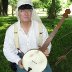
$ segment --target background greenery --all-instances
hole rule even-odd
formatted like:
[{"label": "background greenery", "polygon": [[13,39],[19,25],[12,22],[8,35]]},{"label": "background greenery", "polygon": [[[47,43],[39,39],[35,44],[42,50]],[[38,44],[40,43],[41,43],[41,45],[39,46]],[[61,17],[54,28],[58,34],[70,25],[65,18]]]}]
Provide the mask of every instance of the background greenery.
[{"label": "background greenery", "polygon": [[[52,48],[49,58],[48,56],[48,60],[50,64],[53,71],[54,72],[72,72],[72,52],[69,53],[65,59],[61,61],[58,65],[55,66],[55,64],[57,60],[58,57],[65,54],[66,53],[71,49],[72,49],[72,17],[70,17],[66,19],[65,20],[63,24],[58,32],[52,41]],[[16,17],[0,17],[0,72],[12,72],[12,70],[10,68],[9,62],[7,61],[3,54],[3,50],[2,52],[3,48],[3,45],[4,41],[5,33],[8,27],[12,24],[17,21]],[[41,18],[49,33],[50,34],[55,26],[56,26],[59,21],[60,21],[61,17],[57,17],[56,19],[50,20],[45,17],[41,17]]]},{"label": "background greenery", "polygon": [[[47,15],[49,19],[53,19],[56,18],[56,17],[59,12],[67,7],[68,7],[72,4],[72,0],[32,0],[33,4],[34,4],[34,8],[39,8],[43,9],[43,12],[45,8],[47,11]],[[12,15],[12,17],[15,13],[15,10],[17,5],[17,1],[19,0],[0,0],[0,16],[8,16],[8,14]]]}]

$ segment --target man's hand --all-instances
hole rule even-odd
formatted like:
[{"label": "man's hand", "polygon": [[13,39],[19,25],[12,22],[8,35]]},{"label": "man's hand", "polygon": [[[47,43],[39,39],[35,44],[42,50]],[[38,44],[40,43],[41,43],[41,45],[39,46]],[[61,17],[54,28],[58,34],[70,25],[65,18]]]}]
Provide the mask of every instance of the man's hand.
[{"label": "man's hand", "polygon": [[46,54],[44,55],[48,57],[49,56],[48,49],[47,49],[42,53]]},{"label": "man's hand", "polygon": [[23,69],[24,68],[22,62],[22,61],[21,59],[18,63],[19,67]]}]

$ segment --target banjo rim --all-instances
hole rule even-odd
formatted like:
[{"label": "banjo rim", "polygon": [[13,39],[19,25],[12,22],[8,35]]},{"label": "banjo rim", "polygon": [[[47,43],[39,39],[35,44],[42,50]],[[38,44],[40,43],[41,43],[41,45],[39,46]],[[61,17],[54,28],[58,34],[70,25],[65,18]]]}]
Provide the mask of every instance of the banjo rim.
[{"label": "banjo rim", "polygon": [[[35,50],[40,51],[45,57],[47,61],[47,58],[43,52],[37,49],[31,49],[27,51],[24,55],[22,59],[22,63],[25,70],[27,71],[26,67],[25,69],[23,62],[24,64],[23,59],[27,53],[33,50],[34,51]],[[46,65],[47,67],[47,63],[46,61]],[[45,66],[44,70],[46,68]]]}]

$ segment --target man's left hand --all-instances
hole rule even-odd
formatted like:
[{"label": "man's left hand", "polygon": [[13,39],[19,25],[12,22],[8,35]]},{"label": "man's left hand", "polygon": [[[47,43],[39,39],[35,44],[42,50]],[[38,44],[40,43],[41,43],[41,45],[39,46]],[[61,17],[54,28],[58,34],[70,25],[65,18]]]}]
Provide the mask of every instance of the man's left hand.
[{"label": "man's left hand", "polygon": [[48,49],[47,49],[42,53],[46,54],[44,55],[48,57],[49,56]]}]

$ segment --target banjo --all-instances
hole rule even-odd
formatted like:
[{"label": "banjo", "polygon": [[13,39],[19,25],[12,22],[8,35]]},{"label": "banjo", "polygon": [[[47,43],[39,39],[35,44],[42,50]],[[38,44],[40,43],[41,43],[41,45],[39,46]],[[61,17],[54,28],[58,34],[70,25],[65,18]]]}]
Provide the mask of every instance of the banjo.
[{"label": "banjo", "polygon": [[43,52],[45,51],[52,40],[57,32],[61,26],[65,19],[66,18],[68,17],[68,14],[70,14],[70,9],[66,9],[64,14],[63,15],[62,19],[60,21],[54,29],[53,31],[46,40],[42,46],[38,49],[33,49],[26,52],[23,57],[22,62],[23,66],[27,72],[40,72],[44,71],[45,67],[46,69],[47,63],[47,58]]}]

